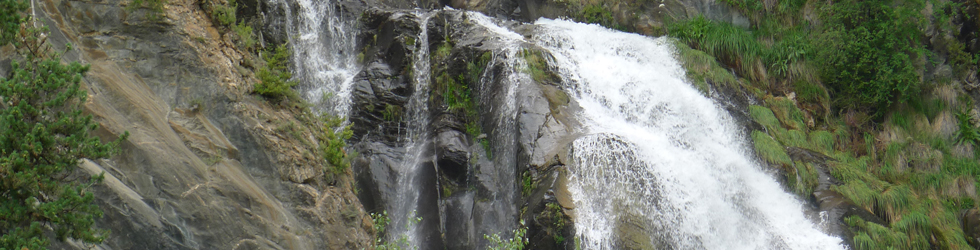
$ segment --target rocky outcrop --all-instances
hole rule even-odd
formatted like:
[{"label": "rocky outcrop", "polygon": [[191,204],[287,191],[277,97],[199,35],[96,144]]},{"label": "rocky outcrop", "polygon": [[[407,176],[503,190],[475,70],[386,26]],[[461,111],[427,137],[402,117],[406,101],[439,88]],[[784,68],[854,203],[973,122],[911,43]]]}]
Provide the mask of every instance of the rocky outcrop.
[{"label": "rocky outcrop", "polygon": [[838,192],[832,190],[832,186],[844,184],[832,176],[829,167],[828,163],[836,160],[819,152],[806,149],[794,147],[787,148],[787,153],[796,164],[811,164],[816,168],[818,177],[816,186],[811,193],[806,196],[810,204],[816,207],[821,215],[821,220],[828,222],[825,229],[827,233],[839,236],[849,246],[853,245],[854,229],[848,226],[844,219],[849,217],[856,216],[867,222],[874,223],[881,225],[888,225],[884,220],[866,209],[858,206]]},{"label": "rocky outcrop", "polygon": [[[510,74],[521,71],[512,62],[524,55],[485,27],[476,24],[466,12],[446,10],[427,13],[371,9],[359,19],[366,28],[360,36],[367,41],[362,49],[365,67],[355,80],[354,110],[350,120],[354,123],[356,146],[361,154],[355,164],[361,189],[361,199],[369,210],[382,211],[396,191],[395,182],[409,149],[409,142],[425,145],[419,168],[436,170],[418,172],[417,184],[422,186],[418,202],[425,247],[443,246],[450,249],[479,249],[488,244],[483,235],[498,234],[507,237],[518,225],[518,218],[523,216],[531,237],[541,240],[531,245],[533,249],[569,249],[574,247],[572,217],[566,214],[573,206],[562,184],[560,155],[566,151],[575,124],[571,115],[574,105],[556,82],[514,81]],[[425,118],[413,117],[411,101],[417,95],[428,96],[425,105],[429,112]],[[520,173],[526,173],[537,185],[524,192],[519,189]],[[429,93],[418,93],[420,86],[413,85],[414,77],[427,77]],[[405,138],[413,126],[423,126],[425,138]],[[430,68],[429,72],[417,72],[416,68],[424,64]],[[421,21],[427,21],[428,29],[422,34]],[[429,51],[429,55],[419,55],[423,51]]]},{"label": "rocky outcrop", "polygon": [[[110,159],[84,161],[80,168],[91,174],[105,173],[106,180],[92,189],[105,216],[97,221],[97,227],[112,230],[107,240],[95,248],[103,249],[362,249],[373,241],[371,223],[353,192],[349,174],[331,175],[323,170],[323,160],[314,152],[312,135],[294,110],[273,106],[259,98],[248,94],[256,80],[251,72],[259,59],[237,50],[225,30],[213,26],[197,1],[168,1],[161,19],[148,19],[146,9],[125,10],[128,1],[48,0],[35,2],[43,24],[51,28],[48,41],[57,48],[69,43],[76,45],[64,58],[92,64],[84,82],[90,97],[83,107],[102,125],[96,134],[108,140],[128,131],[131,135],[122,145],[121,153]],[[70,241],[55,243],[55,248],[90,248]]]}]

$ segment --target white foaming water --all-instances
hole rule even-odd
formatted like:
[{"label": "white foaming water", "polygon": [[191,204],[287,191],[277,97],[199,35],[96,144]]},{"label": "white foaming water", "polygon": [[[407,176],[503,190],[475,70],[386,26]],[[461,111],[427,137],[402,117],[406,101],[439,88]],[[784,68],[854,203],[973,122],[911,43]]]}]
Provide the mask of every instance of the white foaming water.
[{"label": "white foaming water", "polygon": [[291,49],[293,50],[293,63],[295,67],[295,74],[294,78],[300,81],[299,90],[306,100],[313,104],[318,111],[326,111],[336,115],[346,116],[351,106],[351,94],[353,79],[359,70],[356,60],[356,20],[348,20],[340,13],[335,1],[325,0],[297,0],[297,16],[291,16],[294,12],[286,8]]},{"label": "white foaming water", "polygon": [[684,71],[674,57],[674,50],[668,38],[650,38],[567,21],[541,19],[535,23],[541,27],[533,40],[551,52],[568,89],[582,108],[583,121],[589,134],[574,141],[570,165],[570,191],[575,201],[576,230],[584,249],[616,249],[622,241],[648,242],[657,248],[691,249],[843,249],[840,239],[824,234],[804,216],[802,204],[763,171],[747,150],[748,145],[731,117],[712,100],[705,97],[685,80]]}]

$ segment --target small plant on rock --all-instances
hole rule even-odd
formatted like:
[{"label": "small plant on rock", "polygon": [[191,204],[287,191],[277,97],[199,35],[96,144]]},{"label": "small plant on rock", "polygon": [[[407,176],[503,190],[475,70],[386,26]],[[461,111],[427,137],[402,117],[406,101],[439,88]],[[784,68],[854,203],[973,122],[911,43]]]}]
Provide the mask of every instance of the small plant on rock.
[{"label": "small plant on rock", "polygon": [[292,76],[288,70],[287,63],[290,56],[288,48],[283,44],[262,55],[263,58],[266,62],[266,66],[260,68],[256,75],[259,78],[260,82],[256,84],[253,92],[266,97],[274,99],[283,100],[281,99],[296,101],[300,99],[298,93],[291,88],[296,86],[297,82],[289,80]]}]

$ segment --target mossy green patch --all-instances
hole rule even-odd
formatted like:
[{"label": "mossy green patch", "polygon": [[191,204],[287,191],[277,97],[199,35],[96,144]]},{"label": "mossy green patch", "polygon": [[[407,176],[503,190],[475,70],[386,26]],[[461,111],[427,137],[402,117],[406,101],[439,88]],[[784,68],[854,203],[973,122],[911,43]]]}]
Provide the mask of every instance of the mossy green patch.
[{"label": "mossy green patch", "polygon": [[814,131],[809,134],[809,149],[817,151],[822,153],[827,154],[831,153],[834,149],[836,140],[836,136],[832,133],[825,130],[817,130],[819,131]]},{"label": "mossy green patch", "polygon": [[731,72],[724,68],[717,62],[716,58],[701,51],[692,49],[686,44],[673,40],[675,48],[677,49],[677,59],[681,62],[687,73],[687,76],[702,93],[708,93],[709,88],[709,84],[719,84],[723,86],[734,86],[739,83]]},{"label": "mossy green patch", "polygon": [[777,139],[786,147],[790,147],[809,148],[807,137],[806,133],[801,130],[792,129],[788,130],[784,133],[777,135]]},{"label": "mossy green patch", "polygon": [[547,84],[555,84],[559,81],[559,77],[550,70],[547,61],[541,51],[530,49],[523,49],[521,54],[525,60],[527,68],[524,70],[529,74],[530,74],[535,82]]},{"label": "mossy green patch", "polygon": [[800,101],[807,102],[820,103],[829,101],[829,96],[827,92],[822,85],[814,83],[809,81],[801,80],[797,80],[794,84],[794,89],[797,96]]},{"label": "mossy green patch", "polygon": [[805,129],[806,127],[804,121],[803,123],[804,116],[803,112],[798,108],[793,100],[783,97],[772,97],[766,99],[765,102],[772,110],[775,115],[787,128],[796,129]]},{"label": "mossy green patch", "polygon": [[812,193],[818,183],[818,178],[819,176],[816,169],[812,164],[804,162],[796,161],[793,166],[792,173],[787,173],[788,175],[789,184],[797,194],[805,197]]},{"label": "mossy green patch", "polygon": [[756,152],[758,153],[760,157],[770,163],[787,166],[792,165],[792,161],[789,156],[785,151],[784,147],[777,142],[768,135],[759,131],[753,131],[751,135],[753,139]]},{"label": "mossy green patch", "polygon": [[749,109],[749,113],[752,119],[767,128],[771,128],[779,126],[779,120],[775,116],[773,112],[768,108],[762,106],[754,105],[750,105]]}]

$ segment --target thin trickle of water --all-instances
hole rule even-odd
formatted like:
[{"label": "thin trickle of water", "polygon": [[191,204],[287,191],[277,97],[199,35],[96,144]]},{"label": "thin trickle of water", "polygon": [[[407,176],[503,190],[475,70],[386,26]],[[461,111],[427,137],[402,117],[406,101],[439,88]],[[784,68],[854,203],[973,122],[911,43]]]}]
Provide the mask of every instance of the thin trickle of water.
[{"label": "thin trickle of water", "polygon": [[430,93],[430,61],[428,30],[428,22],[438,11],[419,11],[414,12],[420,25],[419,41],[413,64],[414,90],[406,106],[407,118],[405,122],[408,129],[400,140],[406,144],[406,153],[397,167],[398,175],[396,185],[397,192],[394,197],[385,197],[389,204],[388,210],[391,214],[392,223],[389,227],[389,241],[394,242],[406,243],[408,250],[420,246],[420,227],[415,219],[418,212],[422,185],[420,181],[420,169],[425,161],[432,159],[425,159],[425,149],[429,143],[429,124],[430,114],[428,104]]},{"label": "thin trickle of water", "polygon": [[621,242],[647,242],[656,248],[691,249],[842,249],[839,239],[822,233],[804,216],[802,204],[787,192],[770,176],[765,173],[746,150],[747,144],[729,114],[686,82],[683,70],[674,58],[674,50],[667,38],[650,38],[567,21],[541,19],[536,22],[540,27],[534,41],[551,52],[568,89],[582,108],[583,123],[589,133],[573,142],[570,170],[570,191],[575,201],[576,231],[585,249],[617,249]]},{"label": "thin trickle of water", "polygon": [[[490,47],[492,57],[486,66],[480,81],[474,93],[480,93],[478,101],[484,126],[492,129],[485,129],[492,148],[490,169],[478,169],[473,172],[480,178],[492,179],[497,191],[491,199],[493,208],[490,215],[483,215],[483,222],[478,227],[478,231],[487,234],[505,234],[517,227],[516,219],[519,215],[515,205],[519,197],[516,188],[516,147],[508,146],[516,144],[517,91],[521,85],[531,82],[531,78],[525,71],[528,67],[521,54],[521,48],[527,43],[523,36],[500,26],[499,20],[490,18],[478,12],[465,12],[467,19],[477,26],[487,30],[491,34],[482,42]],[[487,70],[498,66],[505,71],[499,73],[506,79],[494,79],[494,73]]]},{"label": "thin trickle of water", "polygon": [[[324,111],[337,115],[346,116],[350,109],[353,78],[359,71],[359,67],[356,61],[356,20],[346,18],[344,13],[340,12],[336,2],[331,0],[296,0],[296,6],[286,6],[287,10],[292,7],[299,8],[295,11],[286,11],[290,45],[293,52],[292,62],[295,67],[294,79],[299,81],[298,89],[307,101],[313,104],[318,111]],[[289,16],[296,12],[297,16]]]}]

